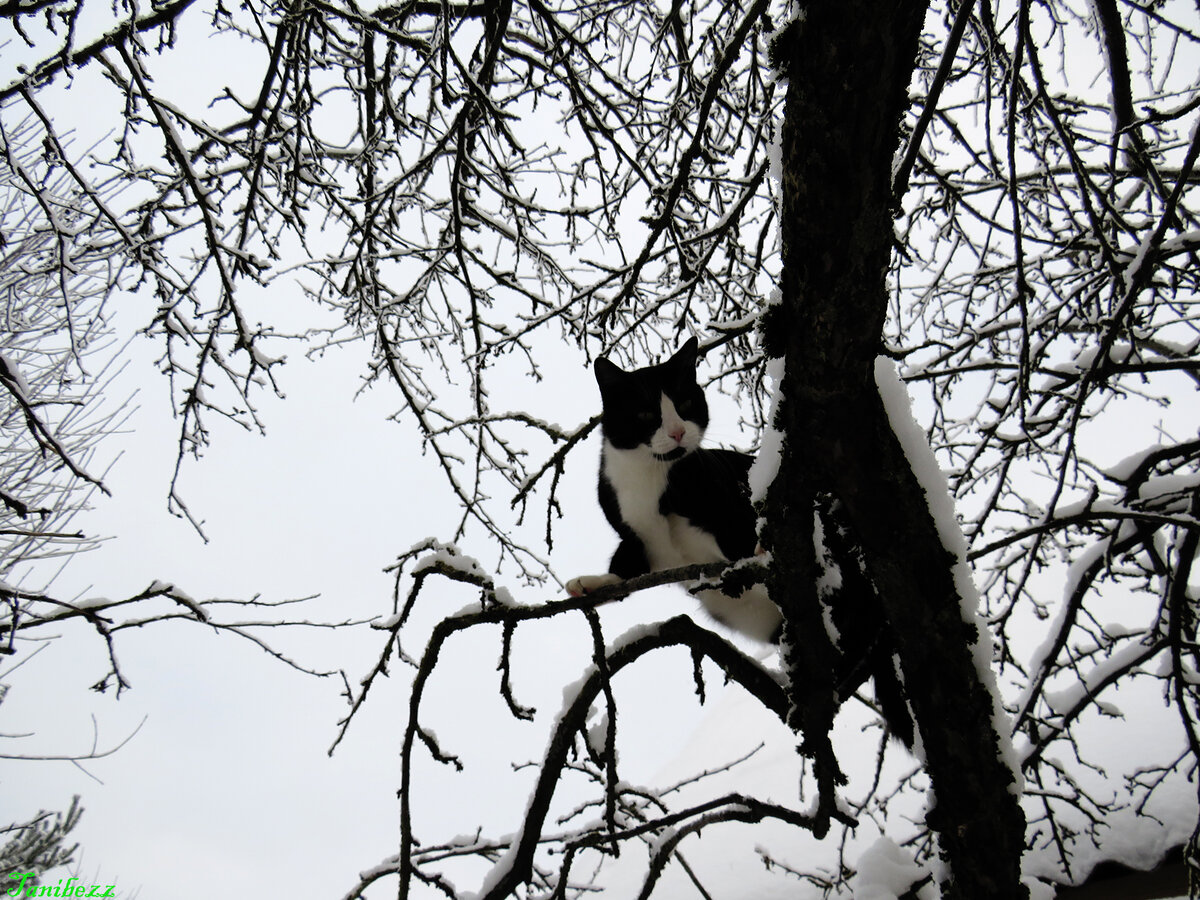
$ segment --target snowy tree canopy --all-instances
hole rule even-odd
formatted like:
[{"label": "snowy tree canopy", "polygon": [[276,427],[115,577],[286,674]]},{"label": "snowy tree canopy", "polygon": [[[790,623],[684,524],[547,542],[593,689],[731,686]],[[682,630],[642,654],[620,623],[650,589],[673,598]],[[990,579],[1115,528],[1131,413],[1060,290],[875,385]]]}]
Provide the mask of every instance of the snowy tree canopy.
[{"label": "snowy tree canopy", "polygon": [[[446,579],[471,587],[478,602],[441,624],[416,668],[403,765],[456,760],[421,721],[420,693],[442,642],[462,629],[501,624],[499,695],[525,718],[510,679],[513,634],[528,620],[584,612],[596,649],[580,689],[611,709],[601,728],[568,698],[548,749],[593,777],[601,814],[550,839],[531,815],[517,834],[416,846],[407,792],[400,854],[363,877],[461,897],[446,869],[461,857],[487,860],[491,872],[469,890],[572,895],[621,843],[649,842],[651,886],[689,835],[728,820],[778,819],[815,833],[869,819],[938,882],[950,824],[888,814],[939,777],[928,746],[940,709],[972,708],[972,728],[1020,771],[1027,875],[1068,882],[1086,875],[1072,860],[1105,855],[1115,815],[1168,824],[1183,802],[1195,822],[1197,545],[1200,540],[1200,442],[1196,158],[1200,150],[1200,14],[1185,0],[966,0],[929,3],[423,2],[169,0],[152,6],[52,0],[7,4],[0,98],[7,178],[48,216],[31,234],[46,274],[90,277],[153,301],[138,323],[157,339],[179,426],[172,508],[200,528],[185,474],[227,421],[258,429],[263,391],[284,392],[283,360],[351,344],[364,347],[366,381],[393,393],[397,417],[415,421],[461,512],[455,531],[397,554],[395,607],[378,664],[354,693],[354,711],[400,650],[411,609]],[[543,416],[537,398],[560,374],[547,347],[642,364],[699,333],[708,390],[736,404],[746,442],[776,448],[790,481],[763,494],[769,580],[789,617],[792,651],[771,673],[707,631],[674,621],[613,644],[596,617],[633,585],[581,602],[555,600],[550,555],[562,532],[564,467],[595,465],[579,448],[597,424],[589,392],[566,425]],[[667,641],[715,663],[803,736],[811,811],[738,794],[676,811],[623,786],[614,745],[617,702],[607,676]],[[888,626],[925,743],[919,764],[882,739],[867,784],[843,784],[834,720],[845,712],[821,644],[813,504],[839,503],[876,593],[864,609]],[[34,305],[10,295],[0,374],[5,415],[84,484],[100,482],[45,418],[13,323]],[[895,366],[924,435],[923,456],[887,433],[874,372]],[[853,873],[831,862],[819,876],[796,861],[797,877],[849,892]],[[971,684],[937,685],[933,666],[951,650]],[[1108,750],[1132,727],[1157,735],[1136,753],[1115,757]],[[515,605],[500,579],[537,586],[548,606]],[[981,779],[981,795],[1009,796],[1004,764]],[[3,484],[7,522],[31,504]],[[881,36],[861,26],[886,10],[899,25]],[[920,621],[932,628],[917,678]],[[994,682],[1006,715],[987,716]],[[782,417],[768,416],[772,393],[782,387]]]}]

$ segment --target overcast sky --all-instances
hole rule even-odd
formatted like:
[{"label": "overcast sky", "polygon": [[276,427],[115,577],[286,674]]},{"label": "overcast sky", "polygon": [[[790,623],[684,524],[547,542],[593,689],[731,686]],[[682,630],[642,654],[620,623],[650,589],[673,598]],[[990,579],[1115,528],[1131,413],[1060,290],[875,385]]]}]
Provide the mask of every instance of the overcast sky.
[{"label": "overcast sky", "polygon": [[[5,817],[15,819],[42,809],[64,809],[75,792],[83,796],[85,815],[74,836],[83,846],[81,877],[118,882],[122,890],[183,900],[211,896],[214,883],[236,883],[238,896],[275,889],[297,897],[336,897],[352,886],[355,874],[396,851],[398,752],[409,673],[393,664],[393,680],[379,685],[331,760],[327,754],[345,707],[340,680],[298,674],[245,641],[180,622],[117,635],[118,658],[132,689],[98,695],[87,689],[107,671],[103,642],[88,627],[76,626],[4,680],[13,686],[4,703],[6,733],[33,733],[10,746],[26,755],[87,753],[93,744],[108,749],[138,731],[116,754],[87,762],[8,762],[4,768]],[[194,597],[319,597],[302,607],[313,622],[389,615],[393,580],[381,570],[424,536],[449,538],[459,513],[409,421],[388,422],[392,401],[371,390],[357,398],[362,356],[339,351],[313,363],[299,357],[282,372],[286,401],[264,398],[265,437],[222,427],[205,459],[186,468],[184,495],[211,540],[206,545],[188,524],[165,512],[176,430],[147,339],[137,339],[121,383],[139,389],[139,407],[126,433],[112,440],[122,454],[107,479],[113,494],[72,525],[111,538],[101,548],[72,560],[51,586],[59,597],[127,596],[157,579],[174,583]],[[423,791],[447,791],[447,799],[418,806],[418,835],[439,841],[484,825],[495,834],[515,830],[531,773],[512,773],[509,762],[537,759],[547,737],[547,719],[562,703],[562,686],[578,678],[589,659],[583,617],[577,621],[525,626],[518,635],[514,676],[518,699],[543,713],[535,724],[512,724],[497,693],[498,632],[460,637],[449,646],[428,705],[429,723],[448,749],[469,758],[483,735],[492,751],[478,756],[461,778],[429,762]],[[697,714],[687,666],[676,661],[650,680],[662,691],[631,690],[623,713],[626,777],[646,778],[684,743]],[[561,577],[605,569],[614,539],[593,498],[598,443],[595,436],[575,456],[562,485],[568,519],[557,526],[553,562]],[[345,669],[352,682],[369,670],[382,646],[382,634],[361,627],[344,633],[313,628],[265,635],[304,666]],[[576,353],[563,347],[548,367],[561,377],[514,387],[544,412],[557,406],[559,423],[572,426],[590,417],[598,400],[590,371]],[[647,613],[660,618],[696,607],[680,592],[662,591],[605,615],[613,637]],[[469,591],[437,585],[418,610],[416,633],[474,598]],[[560,597],[557,587],[530,588],[500,574],[520,603]],[[462,549],[493,565],[495,548],[467,541]]]}]

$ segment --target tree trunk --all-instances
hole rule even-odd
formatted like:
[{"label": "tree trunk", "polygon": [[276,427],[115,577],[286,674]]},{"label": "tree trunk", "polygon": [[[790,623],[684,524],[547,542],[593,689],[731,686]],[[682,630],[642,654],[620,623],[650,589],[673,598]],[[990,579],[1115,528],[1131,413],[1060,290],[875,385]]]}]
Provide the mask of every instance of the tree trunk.
[{"label": "tree trunk", "polygon": [[888,626],[937,801],[927,816],[947,866],[942,896],[973,899],[1025,897],[1019,878],[1025,823],[992,719],[993,704],[973,662],[974,629],[964,621],[950,552],[943,546],[921,487],[890,425],[873,377],[888,304],[886,276],[893,244],[891,174],[926,4],[899,0],[814,0],[775,44],[775,58],[789,81],[782,135],[783,203],[782,207],[783,269],[780,303],[772,307],[765,325],[768,355],[786,359],[776,427],[786,434],[779,470],[765,501],[770,532],[763,537],[773,554],[771,592],[786,612],[795,727],[801,730],[827,807],[840,774],[827,733],[838,704],[836,636],[827,632],[815,586],[814,509],[819,495],[835,502],[875,589],[874,614]]}]

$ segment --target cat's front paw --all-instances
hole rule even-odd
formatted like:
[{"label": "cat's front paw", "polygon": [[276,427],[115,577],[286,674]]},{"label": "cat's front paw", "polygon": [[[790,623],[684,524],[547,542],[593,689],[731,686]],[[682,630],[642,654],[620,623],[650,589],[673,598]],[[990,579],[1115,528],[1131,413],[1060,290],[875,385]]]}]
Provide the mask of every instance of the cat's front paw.
[{"label": "cat's front paw", "polygon": [[622,578],[610,573],[599,575],[580,576],[567,582],[566,587],[569,594],[574,597],[582,596],[603,587],[621,582]]}]

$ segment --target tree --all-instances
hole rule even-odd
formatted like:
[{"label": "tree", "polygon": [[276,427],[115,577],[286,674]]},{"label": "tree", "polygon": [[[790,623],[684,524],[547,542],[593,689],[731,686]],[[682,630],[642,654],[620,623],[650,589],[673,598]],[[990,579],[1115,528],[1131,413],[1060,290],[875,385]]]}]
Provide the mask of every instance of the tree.
[{"label": "tree", "polygon": [[30,821],[5,828],[1,833],[13,833],[0,849],[0,874],[8,891],[14,887],[11,879],[17,879],[17,883],[31,886],[40,882],[36,874],[27,877],[25,873],[42,873],[72,862],[79,845],[65,846],[64,842],[77,824],[82,813],[77,795],[65,813],[53,813],[41,812]]},{"label": "tree", "polygon": [[[5,253],[0,278],[4,307],[3,345],[0,351],[0,427],[6,449],[0,455],[2,513],[0,524],[0,655],[16,655],[20,638],[52,632],[73,619],[88,623],[106,643],[111,668],[93,687],[100,692],[114,685],[118,694],[127,686],[114,651],[114,633],[172,619],[190,620],[246,637],[283,659],[255,633],[256,627],[285,624],[268,611],[297,601],[194,600],[177,586],[156,581],[134,596],[114,599],[57,597],[47,588],[46,562],[71,558],[95,545],[96,537],[68,530],[71,519],[89,503],[94,491],[108,493],[102,473],[92,470],[101,444],[124,425],[131,402],[110,397],[112,372],[122,361],[107,307],[113,294],[124,286],[132,263],[120,228],[105,216],[116,186],[94,187],[84,181],[57,137],[36,131],[45,121],[32,116],[11,126],[0,125],[0,189],[3,193],[2,229]],[[243,618],[249,610],[265,617],[257,621]],[[232,607],[239,615],[231,620],[223,612]]]},{"label": "tree", "polygon": [[116,355],[105,305],[122,267],[118,246],[78,199],[50,151],[36,154],[29,148],[40,140],[35,123],[27,119],[0,132],[4,157],[0,167],[0,187],[3,191],[3,264],[0,282],[5,308],[5,338],[0,364],[4,403],[1,424],[7,449],[0,461],[3,471],[3,549],[0,553],[0,579],[9,580],[20,562],[69,554],[88,544],[84,534],[65,532],[66,522],[87,503],[92,491],[107,491],[101,475],[89,471],[98,441],[122,425],[128,402],[106,409],[101,401],[108,381],[107,368],[90,373],[85,357],[111,365]]},{"label": "tree", "polygon": [[[1185,402],[1197,383],[1195,178],[1197,79],[1184,60],[1200,36],[1195,10],[1182,3],[1088,2],[809,3],[795,13],[763,3],[405,3],[375,7],[319,0],[194,8],[192,0],[118,12],[118,21],[81,36],[79,0],[11,10],[37,60],[0,92],[6,110],[37,109],[64,78],[103,80],[123,105],[123,126],[103,162],[137,188],[137,201],[117,210],[76,167],[71,176],[154,286],[164,367],[175,385],[180,459],[205,447],[214,416],[255,426],[255,390],[272,386],[279,359],[258,290],[292,278],[339,320],[306,331],[310,347],[369,340],[371,380],[388,383],[419,427],[463,510],[453,541],[485,547],[498,561],[487,568],[432,540],[401,556],[387,642],[353,709],[400,650],[400,630],[435,574],[479,588],[482,605],[439,624],[417,666],[402,757],[407,788],[418,746],[454,762],[421,721],[422,690],[452,634],[488,622],[503,628],[501,694],[522,717],[509,677],[511,639],[520,622],[583,610],[595,634],[594,666],[560,716],[519,839],[415,847],[409,791],[401,792],[401,852],[360,884],[398,874],[403,896],[419,881],[456,896],[439,865],[471,854],[497,863],[486,887],[497,897],[527,883],[564,894],[575,859],[656,834],[647,893],[686,835],[723,821],[775,818],[818,833],[849,819],[835,800],[841,773],[828,729],[845,697],[828,673],[845,647],[821,639],[824,598],[815,589],[814,507],[831,510],[861,554],[869,589],[837,598],[886,623],[939,803],[908,839],[922,855],[945,854],[947,896],[1015,896],[1021,824],[1004,755],[1024,776],[1025,844],[1054,856],[1053,878],[1081,878],[1071,862],[1123,805],[1148,818],[1200,759],[1194,696],[1198,445]],[[765,504],[768,583],[789,617],[788,688],[704,628],[678,619],[609,647],[596,610],[643,585],[698,573],[663,573],[586,600],[510,606],[489,568],[547,584],[547,556],[510,521],[543,508],[546,553],[560,509],[559,476],[597,420],[559,429],[505,389],[517,370],[538,378],[551,340],[629,361],[654,357],[686,331],[702,332],[712,387],[740,400],[749,430],[780,429],[784,450]],[[611,736],[588,746],[585,715],[614,672],[667,643],[691,647],[800,729],[822,800],[812,815],[738,795],[676,812],[622,792]],[[1161,696],[1178,723],[1169,752],[1156,748],[1116,779],[1093,761],[1101,747],[1080,735],[1121,725],[1115,691],[1140,699]],[[537,856],[546,797],[573,747],[601,787],[604,821],[559,835],[556,869]],[[879,393],[877,356],[893,359],[911,390],[924,394],[925,443],[947,473],[965,541],[960,556],[923,458]],[[208,23],[228,48],[252,42],[255,72],[217,73],[201,99],[163,82]],[[1011,729],[992,712],[986,640],[960,607],[973,599],[964,564],[975,572]],[[777,417],[768,418],[767,356],[783,359]],[[1116,416],[1138,415],[1143,431],[1112,435]],[[190,517],[176,482],[171,503]]]},{"label": "tree", "polygon": [[[767,583],[785,612],[793,722],[813,759],[825,817],[837,808],[836,786],[845,781],[828,738],[843,693],[834,679],[837,653],[856,653],[844,631],[829,637],[823,620],[841,605],[854,604],[869,619],[886,621],[902,682],[919,732],[935,799],[927,817],[949,869],[942,894],[953,897],[1018,897],[1025,822],[1017,803],[1003,719],[994,716],[994,701],[973,657],[984,635],[969,632],[970,578],[960,578],[956,522],[935,520],[938,485],[922,484],[915,440],[904,446],[902,408],[888,411],[875,375],[888,302],[886,277],[893,245],[891,167],[926,6],[922,4],[814,4],[775,47],[789,82],[782,129],[782,295],[765,322],[765,350],[786,362],[774,427],[785,434],[776,475],[764,501],[771,549],[778,555]],[[822,493],[836,502],[876,597],[821,596],[814,514]]]},{"label": "tree", "polygon": [[[83,186],[68,156],[68,143],[39,131],[38,118],[0,123],[0,298],[3,326],[0,330],[0,655],[0,705],[10,688],[10,674],[75,622],[85,622],[105,644],[109,666],[92,688],[121,694],[128,686],[114,647],[119,631],[177,619],[189,620],[247,638],[299,670],[320,675],[278,653],[262,637],[258,629],[300,622],[289,614],[295,601],[194,600],[177,586],[157,581],[132,596],[120,598],[62,597],[52,590],[52,581],[62,566],[97,546],[97,536],[71,529],[73,519],[92,502],[95,492],[107,495],[105,445],[126,423],[133,399],[113,392],[113,374],[123,363],[109,309],[110,299],[124,287],[131,262],[117,230],[104,218],[103,205],[114,200],[115,186]],[[0,876],[7,892],[19,883],[32,892],[48,870],[74,862],[77,846],[64,843],[83,814],[77,795],[64,812],[45,813],[1,827]],[[51,755],[9,749],[24,736],[6,727],[0,757],[12,764],[69,760],[76,764],[110,755],[123,747],[133,734],[89,752]]]}]

